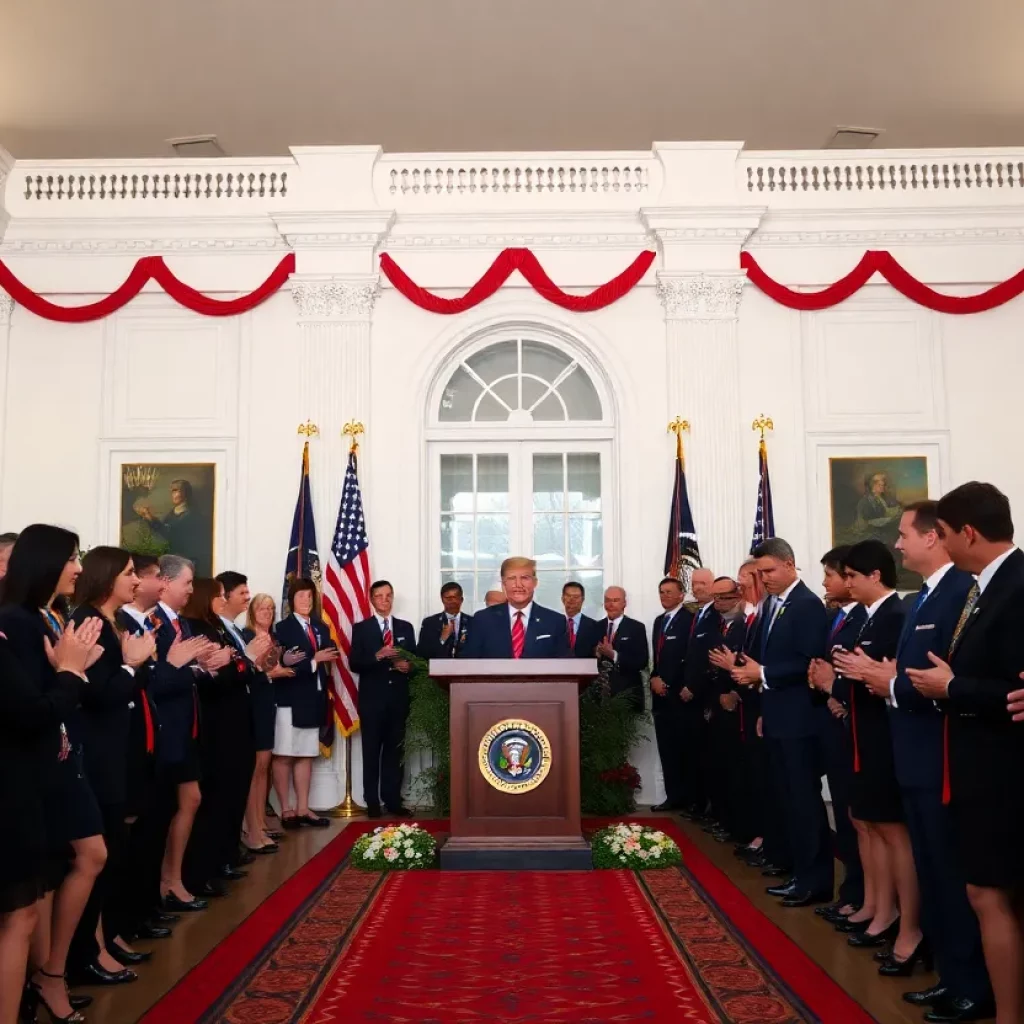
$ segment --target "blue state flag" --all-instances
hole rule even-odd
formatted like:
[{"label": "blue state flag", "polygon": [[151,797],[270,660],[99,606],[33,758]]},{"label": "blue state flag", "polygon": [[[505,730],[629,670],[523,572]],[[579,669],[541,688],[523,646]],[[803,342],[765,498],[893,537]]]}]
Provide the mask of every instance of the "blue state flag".
[{"label": "blue state flag", "polygon": [[281,619],[287,617],[291,612],[288,602],[288,591],[291,584],[296,578],[310,578],[320,592],[322,577],[311,498],[309,468],[309,442],[304,443],[299,491],[295,509],[286,561],[281,608]]},{"label": "blue state flag", "polygon": [[767,539],[775,537],[775,524],[766,445],[762,437],[759,447],[759,474],[757,503],[750,550],[751,555],[759,544]]},{"label": "blue state flag", "polygon": [[702,566],[695,525],[689,503],[681,439],[678,438],[675,465],[675,476],[670,513],[670,519],[664,567],[664,576],[677,578],[683,583],[684,589],[688,591],[693,570]]}]

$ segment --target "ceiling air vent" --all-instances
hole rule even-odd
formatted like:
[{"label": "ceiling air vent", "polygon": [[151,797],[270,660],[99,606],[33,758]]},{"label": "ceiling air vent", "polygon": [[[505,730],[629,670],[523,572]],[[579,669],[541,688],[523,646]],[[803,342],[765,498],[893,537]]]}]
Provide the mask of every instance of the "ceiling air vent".
[{"label": "ceiling air vent", "polygon": [[220,158],[226,155],[220,145],[216,135],[198,135],[170,139],[166,140],[177,156],[189,158]]},{"label": "ceiling air vent", "polygon": [[825,149],[843,149],[856,150],[870,148],[883,132],[882,129],[840,126],[836,128],[826,145]]}]

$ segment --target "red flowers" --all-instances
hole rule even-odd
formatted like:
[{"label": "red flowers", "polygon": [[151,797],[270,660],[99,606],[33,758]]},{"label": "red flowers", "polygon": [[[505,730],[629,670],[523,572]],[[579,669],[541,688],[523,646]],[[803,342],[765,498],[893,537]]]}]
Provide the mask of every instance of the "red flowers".
[{"label": "red flowers", "polygon": [[599,773],[601,781],[607,783],[617,783],[623,785],[632,791],[641,788],[641,778],[637,769],[627,762],[614,769],[608,769]]}]

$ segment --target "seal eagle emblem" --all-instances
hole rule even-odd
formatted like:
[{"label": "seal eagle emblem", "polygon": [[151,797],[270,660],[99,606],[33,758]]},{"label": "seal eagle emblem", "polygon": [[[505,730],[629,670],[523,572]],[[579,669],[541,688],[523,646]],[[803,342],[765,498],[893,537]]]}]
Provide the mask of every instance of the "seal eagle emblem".
[{"label": "seal eagle emblem", "polygon": [[551,747],[548,738],[538,726],[525,720],[507,719],[497,723],[484,734],[479,747],[479,765],[481,773],[490,785],[503,792],[510,793],[529,792],[541,784],[549,772],[551,763]]}]

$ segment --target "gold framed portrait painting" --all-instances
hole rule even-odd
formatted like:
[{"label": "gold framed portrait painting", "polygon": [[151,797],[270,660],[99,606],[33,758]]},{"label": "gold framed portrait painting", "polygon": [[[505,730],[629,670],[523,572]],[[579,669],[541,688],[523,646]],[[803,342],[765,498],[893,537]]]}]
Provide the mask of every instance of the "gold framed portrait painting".
[{"label": "gold framed portrait painting", "polygon": [[907,505],[928,498],[928,461],[926,456],[830,457],[829,462],[832,545],[852,544],[865,539],[879,539],[894,553],[898,574],[898,589],[902,591],[917,590],[922,582],[920,575],[903,567],[900,553],[895,549],[902,512]]},{"label": "gold framed portrait painting", "polygon": [[214,546],[216,479],[216,465],[212,463],[147,463],[122,463],[120,475],[120,545],[131,551],[158,556],[169,553],[182,555],[194,562],[197,576],[212,576],[214,572]]}]

